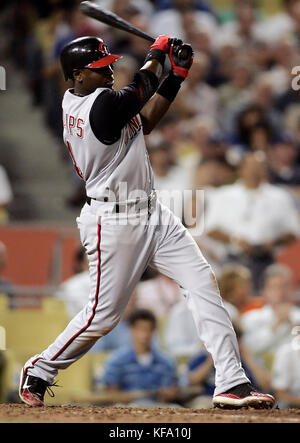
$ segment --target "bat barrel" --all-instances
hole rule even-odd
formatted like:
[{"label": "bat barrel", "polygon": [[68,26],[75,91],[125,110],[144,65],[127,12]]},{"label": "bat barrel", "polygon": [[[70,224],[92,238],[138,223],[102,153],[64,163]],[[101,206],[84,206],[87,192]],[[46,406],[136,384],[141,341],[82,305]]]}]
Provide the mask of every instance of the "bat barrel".
[{"label": "bat barrel", "polygon": [[137,28],[110,11],[103,10],[100,6],[90,1],[84,1],[80,3],[80,11],[84,14],[99,21],[108,25],[124,31],[138,36],[147,40],[152,43],[156,40],[153,37]]}]

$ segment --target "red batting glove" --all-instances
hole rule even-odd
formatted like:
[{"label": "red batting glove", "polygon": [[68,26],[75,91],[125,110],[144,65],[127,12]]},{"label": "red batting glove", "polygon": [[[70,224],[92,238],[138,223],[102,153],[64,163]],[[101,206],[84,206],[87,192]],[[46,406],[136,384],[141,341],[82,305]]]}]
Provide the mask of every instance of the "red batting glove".
[{"label": "red batting glove", "polygon": [[[171,43],[170,54],[169,52],[169,57],[172,67],[172,72],[176,75],[185,79],[187,78],[190,69],[193,63],[193,58],[194,54],[192,49],[190,45],[186,44],[182,45],[177,43],[182,41],[179,41],[174,39]],[[181,52],[184,47],[187,55],[184,59],[181,53]]]},{"label": "red batting glove", "polygon": [[170,49],[169,43],[171,40],[171,38],[167,36],[163,35],[160,35],[155,41],[150,48],[150,50],[154,49],[158,49],[162,51],[166,54],[168,54]]}]

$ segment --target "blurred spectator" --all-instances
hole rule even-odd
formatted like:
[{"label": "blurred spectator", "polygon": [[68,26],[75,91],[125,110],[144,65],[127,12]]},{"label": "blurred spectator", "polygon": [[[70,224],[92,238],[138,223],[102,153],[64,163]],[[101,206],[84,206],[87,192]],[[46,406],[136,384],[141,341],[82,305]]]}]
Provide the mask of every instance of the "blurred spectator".
[{"label": "blurred spectator", "polygon": [[115,78],[114,89],[118,90],[130,84],[134,76],[134,75],[138,68],[138,65],[136,61],[133,57],[128,55],[124,55],[123,58],[118,61],[119,62],[114,65],[114,76]]},{"label": "blurred spectator", "polygon": [[265,304],[262,308],[250,311],[244,314],[241,319],[244,333],[243,338],[245,344],[257,355],[262,355],[268,353],[272,355],[283,344],[292,340],[291,332],[293,327],[300,324],[300,308],[295,305],[295,292],[292,283],[292,274],[289,268],[283,265],[275,264],[267,268],[264,274],[264,282],[262,294]]},{"label": "blurred spectator", "polygon": [[206,198],[207,196],[207,192],[209,192],[216,188],[232,183],[234,180],[234,170],[231,164],[230,164],[224,159],[216,157],[216,158],[207,159],[202,161],[197,167],[195,172],[194,185],[194,189],[204,189],[206,192]]},{"label": "blurred spectator", "polygon": [[[134,58],[139,66],[143,66],[146,55],[149,49],[149,42],[146,40],[132,34],[128,34],[128,43],[124,49],[125,54],[127,54]],[[131,18],[130,23],[145,32],[150,33],[148,25],[148,20],[146,16],[142,14],[138,13]]]},{"label": "blurred spectator", "polygon": [[204,54],[199,53],[195,54],[193,66],[190,70],[189,76],[183,84],[175,102],[174,107],[182,118],[185,119],[209,115],[212,120],[218,120],[218,96],[216,90],[214,89],[205,82],[208,74],[209,64],[209,58]]},{"label": "blurred spectator", "polygon": [[250,100],[246,103],[232,107],[227,109],[228,116],[226,117],[225,126],[226,131],[233,135],[233,142],[238,145],[245,151],[249,151],[251,147],[249,138],[254,128],[259,124],[268,129],[270,141],[275,138],[283,131],[283,124],[281,114],[276,108],[276,89],[270,73],[264,72],[256,76],[251,91]]},{"label": "blurred spectator", "polygon": [[[167,317],[164,332],[164,343],[165,347],[170,354],[176,357],[185,356],[193,356],[200,351],[202,344],[198,336],[195,324],[191,313],[187,304],[187,300],[182,300],[176,304],[171,308]],[[239,314],[236,308],[231,304],[225,301],[224,300],[224,305],[232,320],[238,319]],[[189,297],[189,293],[185,292],[185,298]]]},{"label": "blurred spectator", "polygon": [[229,82],[224,84],[220,86],[218,90],[220,102],[221,112],[225,119],[227,110],[232,108],[234,109],[241,106],[249,101],[251,96],[250,88],[253,80],[254,73],[254,69],[249,60],[240,59],[232,62],[232,69],[230,73]]},{"label": "blurred spectator", "polygon": [[[177,283],[162,274],[161,274],[156,271],[146,271],[142,279],[136,288],[136,307],[140,309],[148,309],[152,311],[158,320],[163,319],[168,313],[170,311],[171,307],[183,298],[182,292]],[[146,272],[150,277],[145,277]]]},{"label": "blurred spectator", "polygon": [[241,315],[253,309],[260,309],[264,304],[262,297],[256,296],[253,295],[251,272],[244,266],[237,264],[228,264],[221,268],[221,270],[217,276],[217,279],[223,299],[233,305]]},{"label": "blurred spectator", "polygon": [[297,36],[299,36],[300,17],[299,6],[299,0],[281,0],[285,10],[279,13],[274,16],[268,18],[261,23],[261,28],[260,32],[261,36],[266,42],[266,43],[271,44],[281,39],[285,36],[293,33]]},{"label": "blurred spectator", "polygon": [[[298,109],[299,111],[300,97],[300,89],[297,89],[290,86],[291,85],[294,78],[295,77],[291,74],[288,80],[288,85],[287,89],[280,94],[278,96],[275,103],[276,109],[285,114],[292,111],[294,109]],[[299,60],[295,64],[294,66],[300,65]],[[290,69],[292,70],[293,65]]]},{"label": "blurred spectator", "polygon": [[291,82],[290,80],[291,72],[294,66],[298,65],[297,58],[298,52],[296,40],[291,36],[287,36],[276,43],[272,49],[273,53],[272,58],[271,68],[269,72],[276,91],[276,96],[279,96],[289,91]]},{"label": "blurred spectator", "polygon": [[[207,408],[212,407],[212,398],[215,388],[215,371],[213,361],[210,355],[203,346],[203,349],[188,362],[187,369],[187,373],[182,377],[181,384],[192,386],[202,386],[203,390],[202,394],[188,401],[184,406],[191,408]],[[262,364],[259,364],[251,352],[241,340],[242,334],[239,324],[236,321],[234,326],[238,341],[242,365],[251,383],[256,389],[269,390],[271,382],[269,373],[264,369]]]},{"label": "blurred spectator", "polygon": [[14,309],[16,306],[17,301],[16,298],[16,290],[13,283],[9,280],[4,277],[3,275],[6,269],[8,259],[7,250],[7,249],[4,243],[0,241],[0,294],[6,295],[8,298],[8,305],[10,309]]},{"label": "blurred spectator", "polygon": [[[237,113],[236,118],[234,125],[234,129],[232,132],[233,136],[232,140],[233,144],[239,147],[242,152],[249,151],[251,143],[251,137],[255,128],[264,126],[267,130],[273,137],[273,128],[271,123],[267,117],[262,107],[255,104],[250,104],[252,105],[247,105],[244,109]],[[231,114],[231,119],[233,116]]]},{"label": "blurred spectator", "polygon": [[234,0],[234,11],[235,19],[221,26],[217,35],[217,39],[220,41],[230,38],[238,38],[245,50],[249,46],[255,45],[260,39],[259,26],[257,20],[257,15],[256,2],[253,0]]},{"label": "blurred spectator", "polygon": [[300,166],[297,162],[298,157],[299,153],[299,146],[297,146],[296,141],[291,137],[286,136],[276,142],[270,150],[269,152],[270,178],[271,183],[276,184],[283,185],[300,186]]},{"label": "blurred spectator", "polygon": [[[204,29],[214,36],[216,31],[217,22],[215,18],[211,13],[211,10],[199,10],[197,9],[195,0],[174,0],[172,3],[172,7],[166,10],[156,12],[153,16],[150,25],[152,31],[154,35],[166,34],[184,40],[182,41],[187,41],[187,31],[191,31],[187,27],[187,23],[185,22],[191,23],[191,14],[193,17],[193,26]],[[186,16],[186,15],[188,15],[188,20]]]},{"label": "blurred spectator", "polygon": [[273,140],[272,133],[271,129],[269,124],[265,122],[261,122],[252,127],[249,134],[249,141],[248,148],[253,152],[257,151],[261,151],[268,155],[270,148],[271,150]]},{"label": "blurred spectator", "polygon": [[177,383],[176,368],[174,363],[171,359],[156,348],[151,345],[153,336],[156,330],[156,320],[151,311],[145,310],[137,310],[132,313],[128,319],[130,326],[130,331],[132,338],[132,346],[118,351],[112,355],[106,365],[103,381],[107,390],[115,393],[119,391],[145,391],[145,397],[139,400],[143,405],[166,404],[171,402],[175,399],[177,392]]},{"label": "blurred spectator", "polygon": [[67,313],[71,319],[80,312],[87,303],[89,298],[90,288],[90,284],[88,268],[88,262],[86,254],[84,248],[78,248],[80,249],[76,252],[74,264],[74,275],[64,282],[61,285],[55,295],[64,301]]},{"label": "blurred spectator", "polygon": [[11,185],[6,172],[3,166],[0,165],[0,225],[3,225],[7,223],[9,219],[8,205],[10,204],[13,198],[13,195]]},{"label": "blurred spectator", "polygon": [[147,141],[147,145],[154,175],[154,185],[156,190],[169,190],[167,191],[178,190],[183,191],[189,188],[189,178],[186,171],[177,164],[177,153],[175,147],[162,138],[160,134],[157,132],[152,134],[150,138]]},{"label": "blurred spectator", "polygon": [[162,138],[160,134],[157,132],[151,134],[147,141],[148,151],[154,175],[154,186],[157,191],[158,197],[161,202],[174,212],[177,216],[181,218],[183,213],[183,203],[184,191],[190,189],[190,178],[187,172],[177,164],[177,155],[175,147]]},{"label": "blurred spectator", "polygon": [[248,154],[242,161],[239,172],[240,180],[233,184],[219,188],[211,201],[206,214],[206,231],[208,236],[224,247],[224,261],[240,262],[251,270],[255,291],[259,288],[261,276],[265,268],[273,262],[278,247],[288,244],[296,240],[299,234],[299,220],[297,211],[291,198],[286,191],[268,183],[266,179],[266,166],[265,157],[257,154]]},{"label": "blurred spectator", "polygon": [[272,385],[280,408],[300,408],[300,351],[299,346],[293,346],[291,342],[279,347],[275,355],[272,373]]}]

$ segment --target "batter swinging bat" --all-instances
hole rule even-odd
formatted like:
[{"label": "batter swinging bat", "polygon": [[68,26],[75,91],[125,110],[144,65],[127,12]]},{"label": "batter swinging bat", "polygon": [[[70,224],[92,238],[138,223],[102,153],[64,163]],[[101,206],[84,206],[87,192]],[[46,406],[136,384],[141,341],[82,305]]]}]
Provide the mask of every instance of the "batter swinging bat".
[{"label": "batter swinging bat", "polygon": [[[113,27],[135,35],[147,40],[152,43],[155,41],[155,38],[144,32],[126,21],[114,13],[103,9],[98,5],[90,1],[84,1],[80,3],[80,11],[84,14],[101,22]],[[182,49],[178,53],[179,57],[183,59],[187,59],[191,56],[192,48],[188,45],[182,45]]]}]

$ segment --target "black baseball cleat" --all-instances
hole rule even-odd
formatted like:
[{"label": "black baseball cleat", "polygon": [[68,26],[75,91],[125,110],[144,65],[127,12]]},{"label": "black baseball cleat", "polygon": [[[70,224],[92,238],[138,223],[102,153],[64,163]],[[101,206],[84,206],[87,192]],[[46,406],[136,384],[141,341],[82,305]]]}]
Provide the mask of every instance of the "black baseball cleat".
[{"label": "black baseball cleat", "polygon": [[40,378],[24,374],[22,369],[21,374],[19,392],[19,396],[22,401],[26,404],[33,407],[41,407],[45,406],[44,399],[45,392],[47,391],[51,397],[54,397],[54,394],[50,387],[53,386],[57,386],[54,384],[50,384]]},{"label": "black baseball cleat", "polygon": [[272,409],[275,403],[275,398],[269,394],[265,394],[257,392],[255,388],[249,383],[245,383],[236,386],[230,389],[224,393],[219,394],[213,397],[213,403],[214,407],[218,408],[227,409],[237,409],[245,407],[247,408],[264,409]]}]

